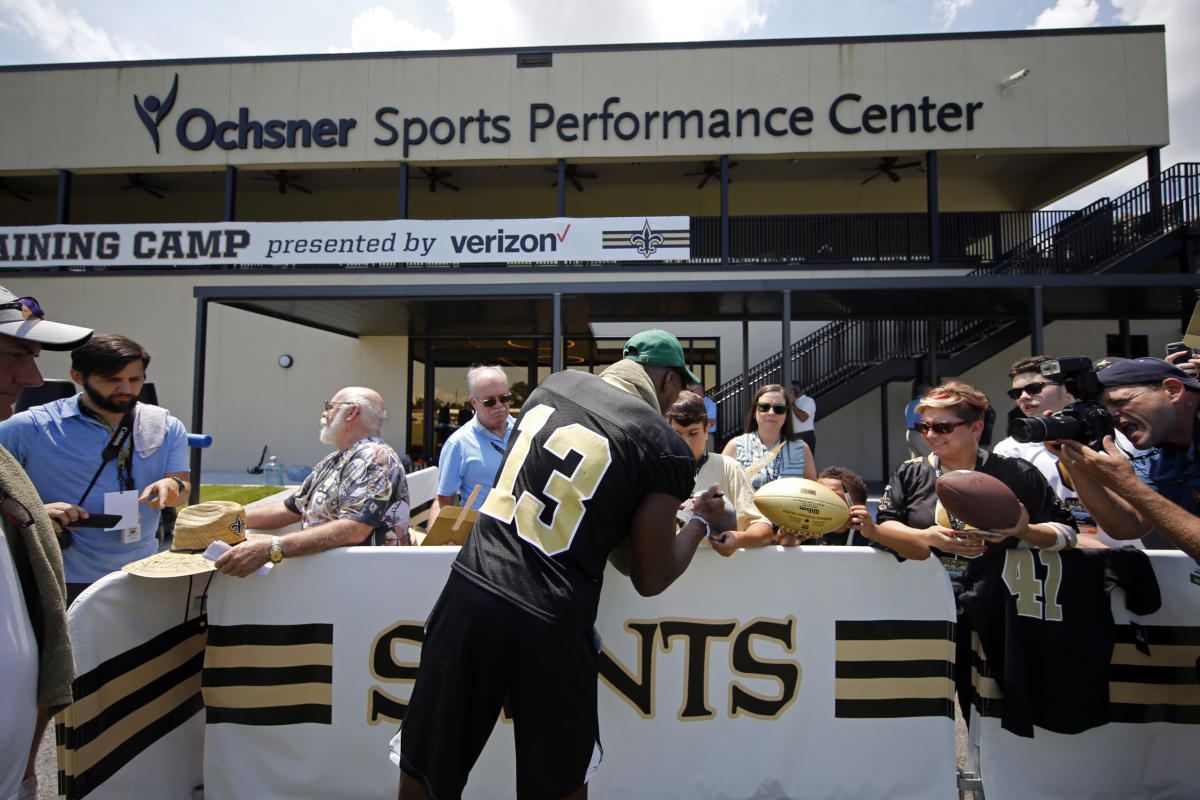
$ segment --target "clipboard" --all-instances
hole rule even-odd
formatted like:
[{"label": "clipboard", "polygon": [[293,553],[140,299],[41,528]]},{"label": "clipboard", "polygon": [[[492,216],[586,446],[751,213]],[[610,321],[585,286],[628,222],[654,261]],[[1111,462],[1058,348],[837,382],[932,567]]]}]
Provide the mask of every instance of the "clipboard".
[{"label": "clipboard", "polygon": [[445,508],[439,513],[421,542],[419,546],[438,546],[445,545],[451,541],[461,545],[470,532],[479,512],[470,509],[470,506],[478,495],[482,487],[477,484],[467,500],[461,508]]}]

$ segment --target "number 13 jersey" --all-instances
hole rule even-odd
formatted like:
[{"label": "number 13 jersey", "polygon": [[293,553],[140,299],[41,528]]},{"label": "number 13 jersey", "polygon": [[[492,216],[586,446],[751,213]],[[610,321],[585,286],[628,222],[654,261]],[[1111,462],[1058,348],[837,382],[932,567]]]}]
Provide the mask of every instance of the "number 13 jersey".
[{"label": "number 13 jersey", "polygon": [[684,441],[646,401],[586,372],[565,371],[552,374],[533,391],[522,408],[494,485],[453,567],[460,575],[539,618],[571,628],[590,629],[595,620],[605,563],[611,550],[629,535],[632,515],[648,493],[664,493],[683,500],[691,495],[695,463]]}]

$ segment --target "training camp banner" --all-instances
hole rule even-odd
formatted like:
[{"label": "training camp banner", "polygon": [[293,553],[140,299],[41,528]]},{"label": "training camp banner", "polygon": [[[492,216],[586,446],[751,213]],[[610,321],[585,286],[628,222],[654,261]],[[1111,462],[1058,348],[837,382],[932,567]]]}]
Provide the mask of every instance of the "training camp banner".
[{"label": "training camp banner", "polygon": [[0,227],[0,268],[29,269],[60,267],[203,267],[209,265],[261,266],[370,266],[396,264],[434,264],[651,261],[689,260],[690,256],[690,224],[687,216],[627,217],[460,220],[402,220],[86,225]]}]

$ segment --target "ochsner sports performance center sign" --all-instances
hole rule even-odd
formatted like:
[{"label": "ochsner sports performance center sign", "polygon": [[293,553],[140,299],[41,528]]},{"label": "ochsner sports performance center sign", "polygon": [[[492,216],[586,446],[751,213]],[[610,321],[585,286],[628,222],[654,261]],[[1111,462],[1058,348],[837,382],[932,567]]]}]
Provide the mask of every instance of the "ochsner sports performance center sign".
[{"label": "ochsner sports performance center sign", "polygon": [[0,268],[32,269],[62,266],[94,266],[197,267],[216,264],[241,266],[427,264],[584,261],[596,262],[689,260],[690,256],[689,217],[568,218],[434,221],[418,220],[323,221],[319,222],[74,225],[0,228]]}]

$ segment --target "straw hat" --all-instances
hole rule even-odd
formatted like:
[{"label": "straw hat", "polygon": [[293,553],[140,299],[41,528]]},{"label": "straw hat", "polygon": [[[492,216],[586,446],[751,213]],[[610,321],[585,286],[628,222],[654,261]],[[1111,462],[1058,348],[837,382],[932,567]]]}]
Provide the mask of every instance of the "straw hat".
[{"label": "straw hat", "polygon": [[244,507],[240,504],[228,501],[210,501],[186,507],[178,512],[171,549],[125,565],[122,569],[132,574],[150,578],[165,578],[197,574],[214,570],[214,563],[201,555],[211,543],[220,540],[234,546],[247,540]]}]

